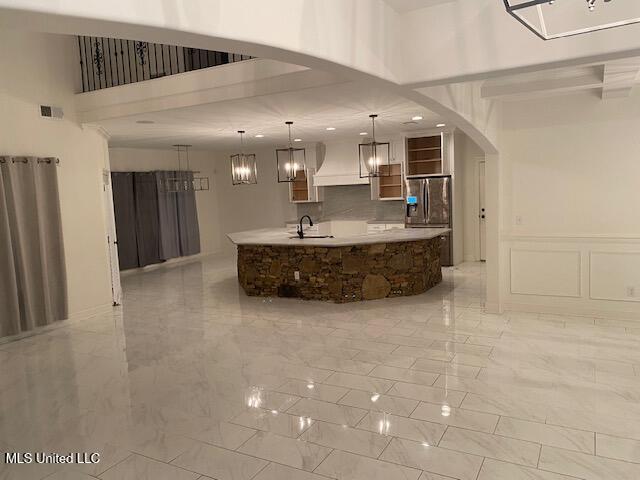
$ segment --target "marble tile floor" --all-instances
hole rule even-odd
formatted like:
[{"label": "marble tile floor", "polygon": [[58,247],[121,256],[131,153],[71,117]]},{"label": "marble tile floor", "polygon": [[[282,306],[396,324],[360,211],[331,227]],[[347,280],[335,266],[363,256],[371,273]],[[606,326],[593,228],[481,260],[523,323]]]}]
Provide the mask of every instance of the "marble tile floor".
[{"label": "marble tile floor", "polygon": [[174,479],[259,480],[521,480],[639,480],[640,474],[640,321],[516,313],[494,315],[483,313],[484,265],[478,263],[445,269],[443,283],[423,295],[343,305],[284,299],[248,298],[237,286],[234,258],[210,258],[123,277],[125,304],[106,315],[96,316],[14,342],[0,344],[0,451],[100,452],[101,462],[91,465],[7,465],[0,462],[0,480]]}]

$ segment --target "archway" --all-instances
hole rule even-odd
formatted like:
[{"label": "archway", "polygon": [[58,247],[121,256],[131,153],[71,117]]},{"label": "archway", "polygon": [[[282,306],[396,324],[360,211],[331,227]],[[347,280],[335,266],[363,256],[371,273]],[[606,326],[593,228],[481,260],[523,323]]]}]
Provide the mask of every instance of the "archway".
[{"label": "archway", "polygon": [[340,0],[302,0],[294,4],[283,0],[264,2],[256,0],[193,0],[185,3],[168,0],[162,2],[117,0],[110,2],[50,2],[46,0],[22,1],[0,0],[0,25],[62,34],[95,35],[117,38],[124,38],[213,50],[242,52],[253,56],[273,59],[339,74],[365,85],[382,86],[440,115],[459,128],[480,146],[487,156],[487,208],[496,213],[487,219],[487,307],[489,311],[500,311],[499,285],[500,277],[498,241],[499,207],[499,166],[493,131],[495,116],[488,103],[479,97],[477,82],[415,89],[402,84],[403,61],[399,35],[401,27],[396,14],[383,0],[358,0],[351,2]]}]

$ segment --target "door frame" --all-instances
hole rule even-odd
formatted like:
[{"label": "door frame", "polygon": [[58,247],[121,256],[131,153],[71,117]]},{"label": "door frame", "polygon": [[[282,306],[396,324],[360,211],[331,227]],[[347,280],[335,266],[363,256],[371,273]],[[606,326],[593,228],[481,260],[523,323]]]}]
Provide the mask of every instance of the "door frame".
[{"label": "door frame", "polygon": [[[477,247],[477,259],[480,261],[486,262],[486,217],[484,223],[481,215],[486,214],[486,160],[483,158],[477,161],[477,173],[478,202],[477,209],[478,227],[477,240],[478,238]],[[484,203],[485,212],[481,211]],[[484,258],[482,253],[483,247],[485,251]],[[483,222],[484,224],[484,233],[483,230]],[[482,199],[484,193],[484,201]]]},{"label": "door frame", "polygon": [[122,292],[120,276],[118,250],[113,199],[113,194],[111,180],[111,172],[105,168],[103,171],[103,191],[104,215],[106,238],[110,272],[112,299],[113,306],[121,305],[122,301]]}]

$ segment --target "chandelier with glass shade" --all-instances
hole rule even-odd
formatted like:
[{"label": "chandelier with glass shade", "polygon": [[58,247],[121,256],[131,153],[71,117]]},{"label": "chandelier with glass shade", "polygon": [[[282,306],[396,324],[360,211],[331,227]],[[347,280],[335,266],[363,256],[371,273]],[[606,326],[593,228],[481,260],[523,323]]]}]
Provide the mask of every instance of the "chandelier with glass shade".
[{"label": "chandelier with glass shade", "polygon": [[292,120],[284,122],[288,127],[288,148],[276,149],[277,169],[277,181],[280,183],[289,182],[293,182],[298,178],[303,177],[306,173],[306,155],[305,148],[293,148],[292,143],[291,127],[293,124]]},{"label": "chandelier with glass shade", "polygon": [[640,22],[640,1],[634,0],[504,0],[506,11],[525,27],[541,39],[546,40],[556,39],[634,24]]},{"label": "chandelier with glass shade", "polygon": [[375,136],[375,121],[377,114],[370,115],[372,126],[372,137],[370,142],[359,144],[359,174],[360,178],[390,176],[390,169],[389,169],[391,153],[390,152],[390,144],[387,142],[377,142]]},{"label": "chandelier with glass shade", "polygon": [[240,153],[232,155],[230,156],[231,165],[232,185],[238,185],[257,184],[257,171],[256,154],[246,154],[244,151],[244,147],[243,136],[245,132],[244,130],[239,130],[238,133],[240,136]]}]

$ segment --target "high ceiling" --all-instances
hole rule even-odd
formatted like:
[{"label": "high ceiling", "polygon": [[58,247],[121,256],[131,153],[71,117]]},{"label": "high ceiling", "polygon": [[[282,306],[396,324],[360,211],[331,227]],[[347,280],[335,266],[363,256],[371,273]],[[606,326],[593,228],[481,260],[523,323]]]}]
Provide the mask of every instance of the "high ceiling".
[{"label": "high ceiling", "polygon": [[[170,148],[172,144],[181,143],[193,144],[194,148],[224,150],[237,148],[238,142],[237,130],[246,130],[245,141],[254,148],[286,143],[287,131],[284,121],[293,120],[293,136],[305,142],[328,141],[332,139],[361,138],[360,132],[372,133],[369,114],[375,113],[379,115],[376,125],[376,134],[384,135],[432,128],[442,120],[430,111],[392,93],[350,82],[325,86],[199,105],[100,121],[100,125],[111,135],[110,145],[124,147],[155,148]],[[423,119],[411,123],[414,116],[422,116]],[[264,138],[255,138],[260,133]],[[329,132],[328,127],[336,128]]]},{"label": "high ceiling", "polygon": [[446,3],[450,3],[458,0],[385,0],[393,9],[400,13],[403,13],[439,4]]}]

